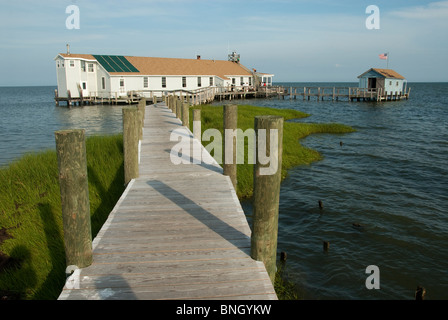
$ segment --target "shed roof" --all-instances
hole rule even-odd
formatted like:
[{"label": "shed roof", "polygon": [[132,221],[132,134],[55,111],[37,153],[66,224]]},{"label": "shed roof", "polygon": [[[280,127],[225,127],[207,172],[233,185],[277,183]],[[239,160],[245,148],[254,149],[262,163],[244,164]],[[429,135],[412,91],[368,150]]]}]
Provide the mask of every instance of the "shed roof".
[{"label": "shed roof", "polygon": [[391,69],[386,69],[372,68],[370,69],[359,76],[357,77],[359,78],[363,77],[363,76],[371,71],[374,71],[385,78],[400,79],[406,79],[401,75],[399,74],[395,71]]},{"label": "shed roof", "polygon": [[[247,68],[238,63],[224,60],[191,59],[171,58],[144,57],[128,56],[119,56],[124,58],[139,72],[126,72],[110,71],[104,66],[107,71],[112,75],[179,75],[183,76],[192,75],[215,75],[227,80],[229,76],[251,76],[252,74]],[[71,57],[92,60],[97,60],[101,65],[103,61],[99,61],[94,55],[86,54],[61,54],[59,55],[67,59]]]}]

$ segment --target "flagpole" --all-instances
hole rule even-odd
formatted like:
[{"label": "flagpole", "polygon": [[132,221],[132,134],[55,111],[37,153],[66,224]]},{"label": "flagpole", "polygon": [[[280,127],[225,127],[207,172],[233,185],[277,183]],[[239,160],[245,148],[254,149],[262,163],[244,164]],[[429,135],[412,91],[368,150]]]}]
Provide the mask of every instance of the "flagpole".
[{"label": "flagpole", "polygon": [[390,54],[388,51],[387,56],[387,60],[386,58],[387,62],[387,69],[389,69],[389,62]]}]

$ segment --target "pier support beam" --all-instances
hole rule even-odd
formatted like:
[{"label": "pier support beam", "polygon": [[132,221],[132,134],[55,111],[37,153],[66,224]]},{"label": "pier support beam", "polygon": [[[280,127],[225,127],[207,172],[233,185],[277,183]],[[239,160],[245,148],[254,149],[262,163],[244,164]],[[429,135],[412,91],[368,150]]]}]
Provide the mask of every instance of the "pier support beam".
[{"label": "pier support beam", "polygon": [[[263,261],[272,282],[274,283],[276,270],[276,261],[278,226],[278,218],[281,176],[282,158],[283,122],[283,118],[276,116],[260,116],[255,118],[256,144],[258,148],[257,162],[254,166],[253,217],[253,225],[251,239],[251,257],[256,260]],[[269,157],[271,163],[264,164],[260,162],[260,145],[266,144],[266,157]],[[262,174],[261,170],[273,165],[271,164],[277,159],[277,170],[272,174]],[[271,130],[277,130],[277,140],[271,141]],[[262,130],[266,130],[265,140],[260,134]]]},{"label": "pier support beam", "polygon": [[55,132],[56,147],[59,172],[59,179],[61,198],[65,253],[67,266],[75,266],[79,268],[83,268],[89,266],[92,262],[92,246],[91,223],[89,198],[87,168],[85,137],[85,131],[81,129],[77,130],[64,130]]}]

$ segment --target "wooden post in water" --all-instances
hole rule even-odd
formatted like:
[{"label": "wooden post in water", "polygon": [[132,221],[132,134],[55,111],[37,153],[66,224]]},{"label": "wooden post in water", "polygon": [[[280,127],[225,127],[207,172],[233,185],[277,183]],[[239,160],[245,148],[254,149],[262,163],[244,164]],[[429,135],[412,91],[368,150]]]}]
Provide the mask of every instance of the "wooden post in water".
[{"label": "wooden post in water", "polygon": [[58,93],[58,89],[55,89],[55,100],[56,106],[59,106]]},{"label": "wooden post in water", "polygon": [[187,128],[191,127],[189,125],[189,104],[181,101],[182,111],[182,125],[187,127]]},{"label": "wooden post in water", "polygon": [[78,130],[64,130],[55,132],[56,147],[59,172],[59,179],[61,198],[65,253],[67,266],[75,266],[79,268],[83,268],[89,266],[92,262],[92,246],[91,223],[88,184],[85,139],[85,132],[82,128]]},{"label": "wooden post in water", "polygon": [[[259,116],[255,118],[256,145],[258,149],[257,160],[254,166],[253,217],[253,225],[251,239],[251,257],[256,260],[264,262],[267,271],[273,283],[275,278],[276,268],[276,259],[278,228],[278,218],[281,176],[282,158],[283,122],[283,118],[276,116]],[[265,143],[266,157],[270,157],[270,163],[262,164],[260,160],[260,147]],[[277,130],[277,140],[271,141],[271,130]],[[269,170],[269,167],[274,165],[275,170],[275,160],[277,165],[277,170],[268,174],[264,171]],[[266,139],[263,139],[262,130],[266,130]],[[275,133],[273,137],[275,140]]]},{"label": "wooden post in water", "polygon": [[71,94],[70,90],[67,90],[67,105],[70,109],[71,105]]},{"label": "wooden post in water", "polygon": [[132,107],[126,107],[122,109],[123,117],[123,136],[124,168],[124,172],[125,186],[133,179],[139,177],[138,158],[138,149],[139,139],[138,135],[139,133],[138,128],[139,124],[138,117],[138,108]]},{"label": "wooden post in water", "polygon": [[234,133],[236,133],[237,125],[238,112],[237,105],[224,105],[223,110],[223,118],[224,140],[224,146],[225,150],[224,155],[223,170],[223,174],[229,176],[231,180],[235,190],[237,189],[237,165],[236,160],[237,156],[236,149],[237,144],[236,135],[234,138]]}]

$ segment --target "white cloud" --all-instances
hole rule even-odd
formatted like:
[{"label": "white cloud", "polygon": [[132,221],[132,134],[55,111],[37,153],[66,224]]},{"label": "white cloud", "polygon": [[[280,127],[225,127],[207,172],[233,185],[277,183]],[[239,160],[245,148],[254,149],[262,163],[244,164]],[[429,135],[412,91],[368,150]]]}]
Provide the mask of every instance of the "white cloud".
[{"label": "white cloud", "polygon": [[394,11],[390,13],[393,16],[409,19],[418,20],[429,20],[434,21],[434,19],[438,19],[442,18],[444,19],[448,19],[448,1],[441,1],[437,2],[432,2],[425,6],[417,6],[408,8],[404,8],[400,10]]}]

